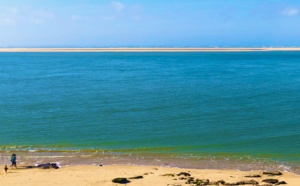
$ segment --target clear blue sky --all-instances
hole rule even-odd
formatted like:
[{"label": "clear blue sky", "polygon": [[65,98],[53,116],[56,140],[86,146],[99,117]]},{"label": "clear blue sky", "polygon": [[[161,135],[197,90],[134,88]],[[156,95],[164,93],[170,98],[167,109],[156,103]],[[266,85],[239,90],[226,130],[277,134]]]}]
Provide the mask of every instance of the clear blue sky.
[{"label": "clear blue sky", "polygon": [[106,0],[0,0],[0,47],[101,47],[132,46],[143,47],[171,46],[175,47],[196,46],[218,46],[222,47],[229,46],[235,47],[242,46],[300,46],[300,0],[118,0],[114,1]]}]

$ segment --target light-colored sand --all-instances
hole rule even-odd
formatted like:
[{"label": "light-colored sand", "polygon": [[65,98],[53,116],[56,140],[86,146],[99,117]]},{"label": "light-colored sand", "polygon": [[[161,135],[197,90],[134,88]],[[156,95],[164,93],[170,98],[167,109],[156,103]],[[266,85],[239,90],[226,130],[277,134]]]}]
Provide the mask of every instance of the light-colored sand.
[{"label": "light-colored sand", "polygon": [[0,48],[0,52],[210,52],[208,51],[215,52],[229,52],[250,51],[300,51],[300,47],[297,47],[293,48]]},{"label": "light-colored sand", "polygon": [[[208,179],[211,181],[216,181],[223,180],[226,182],[232,182],[255,179],[261,184],[262,179],[271,178],[279,179],[279,181],[286,181],[288,186],[300,186],[300,176],[292,173],[285,173],[281,176],[276,176],[270,177],[262,174],[262,171],[248,171],[248,172],[229,170],[206,170],[188,169],[170,168],[150,166],[105,166],[101,167],[97,166],[77,166],[63,167],[57,170],[53,169],[23,169],[9,170],[7,174],[4,173],[3,166],[1,166],[0,177],[0,186],[41,186],[39,185],[47,186],[59,185],[76,186],[88,186],[92,185],[107,186],[115,186],[121,184],[112,183],[111,179],[118,177],[125,177],[127,178],[142,175],[143,179],[130,180],[132,181],[126,185],[131,186],[171,186],[188,185],[190,184],[185,184],[186,180],[180,180],[178,176],[161,176],[165,174],[177,174],[181,172],[189,172],[193,178]],[[264,176],[261,178],[247,178],[243,176],[250,174],[259,174]]]}]

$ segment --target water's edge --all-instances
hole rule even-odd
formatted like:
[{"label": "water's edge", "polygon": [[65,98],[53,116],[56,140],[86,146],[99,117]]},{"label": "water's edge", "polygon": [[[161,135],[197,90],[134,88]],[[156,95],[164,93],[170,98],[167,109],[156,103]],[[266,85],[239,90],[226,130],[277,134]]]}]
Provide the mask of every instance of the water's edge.
[{"label": "water's edge", "polygon": [[23,165],[33,165],[43,163],[56,162],[62,166],[77,165],[143,165],[167,167],[189,168],[198,169],[211,169],[234,170],[248,171],[255,170],[276,170],[300,174],[300,165],[296,162],[286,162],[248,156],[226,156],[206,155],[163,153],[148,153],[124,152],[100,150],[85,150],[63,151],[65,150],[57,151],[44,150],[40,151],[36,150],[20,151],[2,150],[0,153],[0,164],[10,164],[10,157],[12,153],[16,153],[18,158],[18,164]]}]

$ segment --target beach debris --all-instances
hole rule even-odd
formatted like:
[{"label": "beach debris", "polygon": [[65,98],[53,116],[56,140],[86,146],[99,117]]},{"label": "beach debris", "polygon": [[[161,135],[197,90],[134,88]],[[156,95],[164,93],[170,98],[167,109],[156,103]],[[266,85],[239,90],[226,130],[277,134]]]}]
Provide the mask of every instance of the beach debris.
[{"label": "beach debris", "polygon": [[261,181],[264,182],[272,184],[275,184],[279,182],[277,179],[265,179]]},{"label": "beach debris", "polygon": [[130,182],[131,181],[127,180],[127,178],[115,178],[111,181],[114,183],[118,183],[125,184]]},{"label": "beach debris", "polygon": [[253,178],[257,178],[261,177],[261,175],[255,174],[251,175],[246,175],[245,177]]},{"label": "beach debris", "polygon": [[177,176],[183,176],[181,175],[186,176],[191,176],[189,173],[185,172],[179,172],[181,173],[177,174]]},{"label": "beach debris", "polygon": [[130,179],[142,179],[144,177],[142,176],[137,176],[129,178]]},{"label": "beach debris", "polygon": [[278,176],[283,174],[282,173],[278,171],[264,171],[263,174],[274,176]]},{"label": "beach debris", "polygon": [[281,181],[275,184],[275,185],[288,184],[284,181]]},{"label": "beach debris", "polygon": [[247,180],[245,181],[236,182],[239,184],[237,185],[258,185],[258,182],[254,180]]},{"label": "beach debris", "polygon": [[98,166],[102,167],[104,165],[100,164]]},{"label": "beach debris", "polygon": [[44,164],[40,164],[36,166],[39,168],[46,169],[54,168],[55,169],[59,169],[59,166],[55,163],[48,163]]}]

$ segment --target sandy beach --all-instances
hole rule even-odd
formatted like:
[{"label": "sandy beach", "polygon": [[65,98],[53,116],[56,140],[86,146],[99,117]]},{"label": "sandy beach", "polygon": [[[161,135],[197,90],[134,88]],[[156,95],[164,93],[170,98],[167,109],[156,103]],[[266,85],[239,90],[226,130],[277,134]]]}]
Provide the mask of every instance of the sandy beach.
[{"label": "sandy beach", "polygon": [[196,0],[192,1],[82,0],[1,0],[0,5],[0,165],[0,186],[212,186],[300,186],[300,0]]},{"label": "sandy beach", "polygon": [[[274,176],[263,174],[263,171],[249,171],[227,170],[213,170],[191,169],[186,169],[152,166],[130,166],[126,165],[94,166],[81,166],[70,166],[62,167],[59,169],[38,169],[40,168],[27,169],[20,167],[17,169],[9,169],[7,174],[4,171],[3,166],[1,166],[0,181],[1,185],[9,186],[12,185],[32,186],[39,185],[76,185],[80,186],[87,185],[116,186],[121,184],[111,182],[115,178],[128,178],[126,185],[137,186],[148,186],[152,185],[163,186],[196,185],[193,181],[199,180],[203,183],[209,181],[208,185],[218,185],[214,182],[219,182],[219,185],[226,185],[234,184],[239,182],[239,185],[244,185],[240,182],[243,182],[247,185],[267,185],[267,183],[261,181],[268,179],[275,179],[279,182],[285,181],[287,186],[299,186],[300,180],[300,176],[293,173],[282,172],[282,175]],[[250,175],[259,175],[262,177],[244,177]],[[253,183],[258,182],[258,184],[246,184],[248,180]],[[131,179],[129,178],[140,176],[140,179]],[[183,172],[191,175],[178,175]]]},{"label": "sandy beach", "polygon": [[288,48],[0,48],[0,52],[227,52],[256,51],[300,51],[300,47],[290,48],[286,47]]}]

